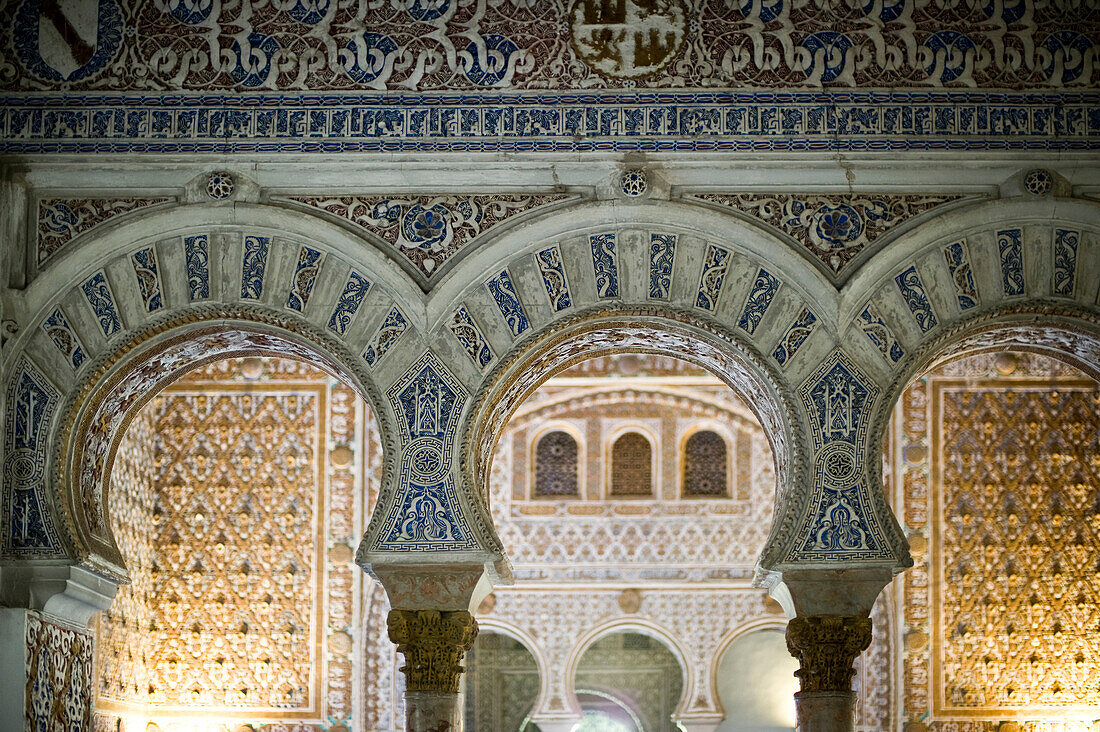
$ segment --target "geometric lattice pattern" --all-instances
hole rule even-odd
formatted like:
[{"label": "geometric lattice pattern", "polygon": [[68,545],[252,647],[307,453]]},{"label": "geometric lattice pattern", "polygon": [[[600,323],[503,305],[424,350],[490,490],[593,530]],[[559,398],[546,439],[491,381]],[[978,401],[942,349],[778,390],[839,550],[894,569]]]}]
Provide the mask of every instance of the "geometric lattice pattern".
[{"label": "geometric lattice pattern", "polygon": [[571,435],[561,430],[556,430],[545,435],[538,441],[536,449],[535,496],[578,496],[578,450],[577,443]]},{"label": "geometric lattice pattern", "polygon": [[683,495],[688,496],[723,496],[728,492],[726,442],[716,433],[709,430],[701,430],[691,435],[685,443]]},{"label": "geometric lattice pattern", "polygon": [[649,496],[653,495],[652,476],[652,449],[648,440],[638,432],[628,432],[617,439],[612,446],[611,475],[611,496]]},{"label": "geometric lattice pattern", "polygon": [[320,669],[313,669],[312,613],[320,594],[314,590],[316,553],[313,520],[318,509],[316,461],[320,438],[319,393],[247,394],[165,394],[158,424],[156,453],[158,500],[154,516],[157,526],[156,628],[153,664],[155,675],[172,683],[155,688],[151,701],[157,704],[239,708],[303,708],[317,702],[310,688]]},{"label": "geometric lattice pattern", "polygon": [[1094,672],[1100,661],[1098,562],[1100,558],[1100,390],[1088,382],[1054,387],[1041,384],[1005,389],[944,388],[935,392],[941,404],[943,424],[941,473],[942,489],[942,555],[934,551],[934,575],[940,579],[940,607],[933,609],[935,652],[933,692],[936,716],[964,713],[998,716],[1019,712],[1045,717],[1044,712],[1092,709],[1092,720],[1100,703],[1100,690]]}]

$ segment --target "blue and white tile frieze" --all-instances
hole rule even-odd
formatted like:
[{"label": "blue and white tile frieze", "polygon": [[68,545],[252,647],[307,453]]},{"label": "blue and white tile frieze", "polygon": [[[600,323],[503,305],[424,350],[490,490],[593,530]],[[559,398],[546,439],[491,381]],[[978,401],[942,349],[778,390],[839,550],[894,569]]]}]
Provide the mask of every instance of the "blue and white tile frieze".
[{"label": "blue and white tile frieze", "polygon": [[956,297],[960,310],[966,310],[975,307],[980,303],[971,267],[969,253],[965,239],[950,243],[944,247],[944,253],[949,272],[954,288]]},{"label": "blue and white tile frieze", "polygon": [[1052,293],[1057,296],[1066,297],[1073,297],[1075,292],[1078,251],[1080,236],[1080,231],[1058,228],[1054,232],[1054,237],[1052,253]]},{"label": "blue and white tile frieze", "polygon": [[210,297],[209,243],[207,234],[185,236],[183,240],[185,259],[188,281],[188,292],[190,301],[204,300]]},{"label": "blue and white tile frieze", "polygon": [[772,356],[780,366],[786,366],[809,336],[817,325],[818,320],[814,313],[807,308],[803,308],[788,328],[772,352]]},{"label": "blue and white tile frieze", "polygon": [[349,275],[328,322],[328,328],[342,338],[346,333],[351,320],[357,311],[372,285],[370,281],[353,270]]},{"label": "blue and white tile frieze", "polygon": [[400,436],[401,465],[399,483],[393,508],[385,521],[373,548],[382,551],[412,552],[473,549],[476,543],[459,505],[451,472],[452,458],[459,415],[468,395],[453,374],[430,352],[426,352],[402,376],[387,394],[396,414]]},{"label": "blue and white tile frieze", "polygon": [[142,300],[147,311],[151,313],[159,310],[164,306],[160,275],[156,252],[153,247],[146,247],[130,255]]},{"label": "blue and white tile frieze", "polygon": [[523,305],[519,298],[507,269],[504,269],[496,276],[487,281],[486,286],[489,292],[505,320],[513,337],[518,336],[529,328],[529,322]]},{"label": "blue and white tile frieze", "polygon": [[997,242],[1002,278],[1003,295],[1010,297],[1023,295],[1025,291],[1025,284],[1023,260],[1022,230],[1018,228],[997,231]]},{"label": "blue and white tile frieze", "polygon": [[666,300],[670,299],[672,276],[676,251],[677,235],[668,233],[654,233],[650,235],[649,258],[649,299],[656,300]]},{"label": "blue and white tile frieze", "polygon": [[919,273],[915,265],[911,265],[895,277],[895,281],[902,296],[922,333],[926,333],[931,329],[936,326],[938,322]]},{"label": "blue and white tile frieze", "polygon": [[4,551],[23,556],[56,554],[60,552],[60,541],[52,520],[45,488],[48,435],[51,419],[61,395],[40,370],[25,357],[16,364],[6,395],[7,411],[4,436],[4,495],[2,523],[0,530],[3,534],[1,545]]},{"label": "blue and white tile frieze", "polygon": [[122,325],[110,286],[103,271],[99,271],[82,284],[81,288],[88,303],[105,337],[109,338],[122,331]]},{"label": "blue and white tile frieze", "polygon": [[57,348],[70,364],[74,370],[79,368],[87,358],[87,354],[81,342],[62,311],[59,307],[55,308],[42,324],[43,331],[50,337]]},{"label": "blue and white tile frieze", "polygon": [[1100,145],[1100,94],[1094,92],[1026,93],[970,91],[900,91],[842,92],[832,89],[826,102],[817,91],[655,93],[642,100],[635,92],[593,92],[580,99],[573,91],[499,95],[492,98],[432,94],[360,96],[314,94],[271,98],[250,94],[210,94],[192,98],[175,96],[70,94],[65,96],[0,95],[0,150],[9,154],[101,152],[363,152],[716,151],[858,151],[963,150],[980,151],[1097,149]]},{"label": "blue and white tile frieze", "polygon": [[269,237],[253,235],[244,235],[241,275],[241,298],[257,300],[261,298],[263,291],[265,273],[270,242]]},{"label": "blue and white tile frieze", "polygon": [[298,259],[292,279],[286,307],[301,313],[309,300],[315,282],[324,258],[323,253],[313,248],[304,245],[300,247]]},{"label": "blue and white tile frieze", "polygon": [[752,336],[771,304],[781,285],[781,281],[763,268],[759,268],[752,287],[746,298],[737,326]]},{"label": "blue and white tile frieze", "polygon": [[875,347],[890,363],[897,363],[904,357],[905,351],[886,322],[873,304],[868,303],[857,319],[857,324]]},{"label": "blue and white tile frieze", "polygon": [[461,305],[454,313],[451,321],[448,326],[474,364],[482,371],[493,359],[493,354],[490,346],[465,305]]},{"label": "blue and white tile frieze", "polygon": [[731,258],[730,250],[708,243],[705,253],[695,302],[695,306],[708,311],[715,311],[728,271]]},{"label": "blue and white tile frieze", "polygon": [[363,358],[372,369],[408,328],[409,324],[406,318],[399,308],[393,306],[363,352]]},{"label": "blue and white tile frieze", "polygon": [[537,252],[535,258],[551,305],[555,312],[559,312],[572,306],[572,299],[560,249],[557,245],[553,245]]},{"label": "blue and white tile frieze", "polygon": [[609,232],[589,235],[589,242],[593,266],[597,297],[602,298],[619,298],[619,279],[615,233]]},{"label": "blue and white tile frieze", "polygon": [[814,448],[814,491],[810,506],[808,526],[800,534],[805,537],[795,553],[800,559],[822,559],[881,558],[888,555],[888,548],[869,498],[863,462],[866,458],[870,413],[879,392],[878,388],[843,352],[835,351],[802,385],[799,392],[810,418],[812,441]]}]

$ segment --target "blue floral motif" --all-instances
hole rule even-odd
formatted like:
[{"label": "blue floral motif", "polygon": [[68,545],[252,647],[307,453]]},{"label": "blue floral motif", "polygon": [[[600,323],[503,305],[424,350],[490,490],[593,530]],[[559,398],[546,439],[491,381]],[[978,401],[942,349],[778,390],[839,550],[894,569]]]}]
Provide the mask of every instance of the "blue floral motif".
[{"label": "blue floral motif", "polygon": [[708,243],[701,271],[695,306],[710,311],[715,310],[727,273],[731,257],[730,250]]},{"label": "blue floral motif", "polygon": [[46,464],[49,427],[61,394],[32,362],[23,356],[16,365],[6,396],[8,413],[5,419],[3,489],[7,500],[1,504],[3,513],[0,529],[0,550],[22,556],[46,556],[60,553],[61,544],[50,513],[45,492]]},{"label": "blue floral motif", "polygon": [[265,272],[270,241],[269,237],[253,235],[245,235],[244,240],[242,262],[242,273],[241,298],[257,300],[261,298],[263,290]]},{"label": "blue floral motif", "polygon": [[287,300],[286,307],[301,313],[308,302],[323,260],[323,254],[319,251],[307,246],[302,246],[299,251],[299,255]]},{"label": "blue floral motif", "polygon": [[208,236],[203,234],[184,237],[184,249],[188,282],[189,300],[193,301],[206,299],[210,297]]},{"label": "blue floral motif", "polygon": [[896,283],[920,330],[925,333],[937,325],[937,320],[916,266],[911,266],[895,277]]},{"label": "blue floral motif", "polygon": [[778,19],[782,15],[784,3],[783,0],[743,0],[740,4],[740,11],[747,19],[754,16],[764,23],[768,23]]},{"label": "blue floral motif", "polygon": [[931,78],[945,84],[955,81],[961,77],[970,75],[973,71],[977,48],[973,40],[963,34],[953,30],[944,30],[932,34],[923,43],[929,62],[925,67],[925,73]]},{"label": "blue floral motif", "polygon": [[74,370],[79,368],[87,358],[84,348],[75,332],[69,324],[63,312],[59,307],[55,307],[51,314],[46,318],[42,325],[44,332],[50,337],[61,354],[68,360]]},{"label": "blue floral motif", "polygon": [[378,539],[371,549],[382,551],[410,552],[472,549],[476,543],[458,502],[451,468],[458,417],[468,396],[458,381],[431,352],[425,352],[388,392],[389,399],[398,418],[401,464],[399,483],[393,509],[385,518]]},{"label": "blue floral motif", "polygon": [[590,234],[589,240],[593,263],[597,295],[600,298],[619,298],[619,285],[615,237],[615,233]]},{"label": "blue floral motif", "polygon": [[[61,70],[48,64],[41,55],[39,26],[43,18],[42,0],[24,0],[16,12],[12,24],[12,42],[16,56],[28,71],[44,80],[73,82],[85,79],[101,71],[117,53],[123,38],[123,22],[121,10],[117,0],[98,0],[96,27],[96,37],[93,43],[70,44],[71,65]],[[58,13],[64,14],[64,10],[58,9]]]},{"label": "blue floral motif", "polygon": [[676,234],[655,233],[650,236],[649,267],[649,299],[660,300],[668,300],[670,296],[671,284],[677,238]]},{"label": "blue floral motif", "polygon": [[135,273],[143,302],[148,312],[154,312],[163,308],[163,297],[156,254],[153,247],[146,247],[132,254],[131,260]]},{"label": "blue floral motif", "polygon": [[570,307],[572,302],[561,253],[557,245],[553,245],[536,253],[536,259],[548,297],[555,312],[559,312]]},{"label": "blue floral motif", "polygon": [[1006,25],[1014,23],[1020,20],[1026,12],[1028,4],[1028,0],[1002,0],[1000,3],[995,0],[986,0],[982,10],[987,19],[993,19],[997,15],[996,11],[1000,8],[1000,16],[999,20],[1003,21]]},{"label": "blue floral motif", "polygon": [[[883,0],[878,17],[883,24],[891,22],[898,19],[903,13],[909,0]],[[865,14],[870,15],[874,10],[876,3],[874,0],[870,0],[870,2],[864,2],[862,9]]]},{"label": "blue floral motif", "polygon": [[297,0],[294,5],[287,10],[288,14],[296,20],[309,25],[315,25],[324,19],[332,6],[334,0]]},{"label": "blue floral motif", "polygon": [[122,324],[108,283],[104,273],[99,271],[81,285],[81,289],[98,322],[105,337],[109,338],[122,331]]},{"label": "blue floral motif", "polygon": [[229,72],[230,76],[236,83],[246,87],[256,87],[265,83],[272,72],[272,62],[274,57],[281,49],[280,45],[274,37],[253,31],[247,35],[247,48],[243,48],[238,40],[234,40],[232,44],[232,52],[237,60],[236,65]]},{"label": "blue floral motif", "polygon": [[481,86],[492,86],[501,84],[508,78],[512,57],[519,49],[515,43],[506,37],[498,34],[489,34],[476,41],[472,41],[465,47],[465,55],[462,60],[463,73],[470,81]]},{"label": "blue floral motif", "polygon": [[[1037,54],[1043,64],[1042,71],[1047,81],[1052,83],[1069,84],[1082,80],[1083,73],[1098,61],[1095,43],[1083,34],[1072,30],[1059,30],[1046,37],[1037,50]],[[1060,78],[1055,78],[1060,70]],[[1087,63],[1091,55],[1091,64]]]},{"label": "blue floral motif", "polygon": [[960,310],[965,310],[978,306],[979,300],[970,264],[969,255],[964,239],[947,245],[944,249],[944,253],[950,276],[952,280]]},{"label": "blue floral motif", "polygon": [[904,356],[904,350],[888,326],[872,304],[868,303],[860,315],[857,323],[878,351],[891,362],[896,363]]},{"label": "blue floral motif", "polygon": [[213,0],[180,0],[168,3],[167,12],[181,22],[187,25],[197,25],[206,20],[209,16],[213,6]]},{"label": "blue floral motif", "polygon": [[450,8],[451,0],[410,0],[404,4],[406,11],[414,20],[429,22],[440,18],[447,14]]},{"label": "blue floral motif", "polygon": [[426,207],[418,204],[408,208],[402,220],[402,234],[405,240],[415,245],[429,249],[442,243],[450,236],[451,227],[450,223],[451,213],[447,207],[441,204],[436,204]]},{"label": "blue floral motif", "polygon": [[398,45],[388,36],[372,32],[361,32],[353,35],[345,48],[340,51],[339,58],[343,69],[351,79],[360,84],[368,84],[380,78],[387,67],[387,61],[398,51]]},{"label": "blue floral motif", "polygon": [[493,360],[493,353],[487,341],[476,324],[465,305],[461,305],[454,313],[449,328],[462,345],[464,350],[477,367],[482,370]]},{"label": "blue floral motif", "polygon": [[830,251],[845,248],[862,238],[865,229],[863,219],[853,206],[843,204],[822,204],[810,216],[810,226],[807,233],[812,243],[821,251]]},{"label": "blue floral motif", "polygon": [[744,305],[737,326],[752,336],[771,304],[782,283],[779,279],[760,267]]},{"label": "blue floral motif", "polygon": [[503,269],[498,275],[487,282],[486,286],[490,294],[497,305],[513,336],[518,336],[529,328],[529,323],[523,306],[517,294],[507,269]]},{"label": "blue floral motif", "polygon": [[1054,295],[1066,297],[1073,297],[1075,292],[1075,286],[1078,250],[1080,232],[1072,230],[1057,228],[1054,235],[1052,278],[1052,291]]},{"label": "blue floral motif", "polygon": [[844,34],[833,31],[822,31],[808,36],[800,44],[808,54],[809,61],[804,70],[808,80],[823,83],[834,81],[847,72],[852,72],[850,68],[853,44],[850,38]]},{"label": "blue floral motif", "polygon": [[1022,229],[1015,229],[997,231],[997,239],[1002,277],[1003,294],[1010,297],[1023,295],[1025,291],[1025,285],[1023,263]]},{"label": "blue floral motif", "polygon": [[401,311],[395,305],[391,309],[375,334],[364,350],[363,357],[367,364],[373,368],[407,329],[409,324]]},{"label": "blue floral motif", "polygon": [[328,328],[341,337],[345,335],[351,319],[355,315],[365,296],[373,284],[357,273],[352,271],[328,321]]},{"label": "blue floral motif", "polygon": [[817,323],[817,317],[808,308],[803,308],[789,327],[772,352],[772,356],[780,366],[785,366],[792,359],[814,329]]}]

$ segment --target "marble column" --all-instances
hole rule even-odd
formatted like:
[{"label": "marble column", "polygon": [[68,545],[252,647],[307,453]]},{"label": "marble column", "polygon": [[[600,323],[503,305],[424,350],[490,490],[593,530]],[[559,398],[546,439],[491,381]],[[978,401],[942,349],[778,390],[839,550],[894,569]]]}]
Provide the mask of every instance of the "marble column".
[{"label": "marble column", "polygon": [[846,732],[854,729],[856,695],[852,688],[855,659],[869,646],[871,639],[871,621],[868,617],[836,616],[808,616],[792,618],[789,622],[786,634],[788,650],[801,663],[796,675],[800,681],[800,691],[795,694],[798,728],[800,732]]}]

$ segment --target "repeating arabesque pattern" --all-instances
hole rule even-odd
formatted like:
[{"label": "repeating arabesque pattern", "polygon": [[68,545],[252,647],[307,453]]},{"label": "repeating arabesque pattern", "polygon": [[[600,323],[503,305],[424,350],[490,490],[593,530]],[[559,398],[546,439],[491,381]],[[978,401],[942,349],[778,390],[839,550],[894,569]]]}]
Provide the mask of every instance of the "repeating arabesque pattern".
[{"label": "repeating arabesque pattern", "polygon": [[693,195],[695,199],[738,210],[761,220],[792,237],[834,277],[846,274],[846,268],[860,254],[893,228],[939,205],[963,198],[955,195],[819,195],[706,193]]},{"label": "repeating arabesque pattern", "polygon": [[[653,62],[624,58],[614,42],[583,34],[585,18],[566,0],[479,2],[321,2],[217,4],[101,1],[97,41],[86,57],[61,70],[43,60],[37,41],[38,4],[8,0],[3,15],[15,21],[3,39],[0,83],[6,90],[61,88],[158,91],[257,88],[276,90],[449,90],[497,87],[528,89],[587,89],[634,86],[767,88],[831,84],[900,87],[982,86],[992,88],[1040,88],[1095,84],[1096,7],[1062,0],[1053,2],[957,3],[946,0],[889,0],[871,4],[790,0],[728,3],[721,0],[683,0],[662,5],[673,44],[652,50]],[[635,69],[655,71],[635,80]]]},{"label": "repeating arabesque pattern", "polygon": [[39,267],[65,246],[70,240],[97,225],[128,212],[166,202],[167,198],[146,197],[142,198],[52,198],[39,200],[37,211],[37,230],[36,261]]}]

